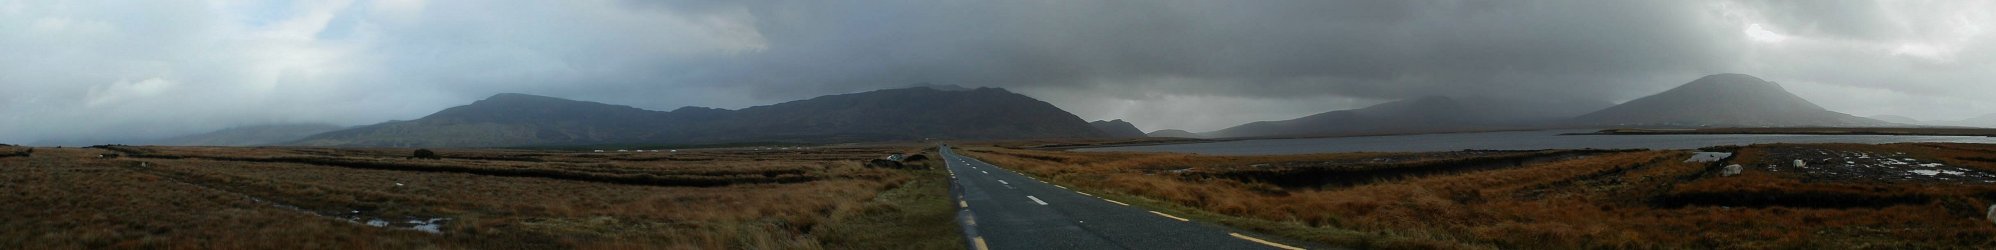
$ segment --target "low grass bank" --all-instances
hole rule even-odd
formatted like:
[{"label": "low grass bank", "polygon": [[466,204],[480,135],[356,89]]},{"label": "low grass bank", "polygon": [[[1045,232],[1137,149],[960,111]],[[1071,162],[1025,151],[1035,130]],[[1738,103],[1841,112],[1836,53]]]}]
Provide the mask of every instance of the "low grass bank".
[{"label": "low grass bank", "polygon": [[[838,212],[836,218],[825,226],[819,236],[828,248],[839,249],[964,249],[962,235],[955,220],[956,207],[951,203],[950,180],[940,157],[929,157],[918,164],[928,169],[906,170],[913,173],[912,179],[897,187],[881,193],[868,203],[855,209]],[[937,155],[934,150],[922,152],[927,155]]]}]

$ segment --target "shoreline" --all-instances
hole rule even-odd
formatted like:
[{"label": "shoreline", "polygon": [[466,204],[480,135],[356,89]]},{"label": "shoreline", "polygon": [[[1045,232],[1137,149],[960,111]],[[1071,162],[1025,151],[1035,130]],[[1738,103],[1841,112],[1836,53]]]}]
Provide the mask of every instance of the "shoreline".
[{"label": "shoreline", "polygon": [[1809,128],[1709,128],[1687,129],[1639,129],[1629,128],[1605,129],[1590,133],[1568,133],[1560,135],[1723,135],[1727,134],[1748,135],[1881,135],[1904,136],[1965,136],[1996,137],[1996,129],[1984,128],[1963,128],[1955,127],[1933,128],[1860,128],[1838,127],[1811,127]]}]

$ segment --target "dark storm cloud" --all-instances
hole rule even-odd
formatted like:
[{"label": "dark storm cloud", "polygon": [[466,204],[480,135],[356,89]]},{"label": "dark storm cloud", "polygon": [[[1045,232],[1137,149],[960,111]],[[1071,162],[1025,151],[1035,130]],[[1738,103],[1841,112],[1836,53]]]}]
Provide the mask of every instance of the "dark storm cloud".
[{"label": "dark storm cloud", "polygon": [[[1987,113],[1991,104],[1960,93],[1964,89],[1993,90],[1973,79],[1995,75],[1971,66],[1986,65],[1991,47],[1979,24],[1992,20],[1987,8],[1971,2],[1909,3],[1858,1],[1761,2],[1685,1],[1270,1],[987,2],[917,1],[858,6],[815,2],[760,2],[751,8],[770,47],[714,81],[744,84],[758,95],[781,99],[929,82],[1013,88],[1046,99],[1093,120],[1153,116],[1133,121],[1146,129],[1174,128],[1211,129],[1253,120],[1284,119],[1329,110],[1425,95],[1475,95],[1505,98],[1576,99],[1618,102],[1661,91],[1704,75],[1733,72],[1753,74],[1778,81],[1830,108],[1861,115],[1898,114],[1934,119],[1949,119]],[[1189,119],[1185,116],[1231,116],[1236,119]],[[1260,102],[1219,101],[1250,98]]]},{"label": "dark storm cloud", "polygon": [[[1615,102],[1668,87],[1663,85],[1722,70],[1738,59],[1738,50],[1726,46],[1724,36],[1739,36],[1736,26],[1715,34],[1713,29],[1727,24],[1706,16],[1707,6],[1669,2],[1563,1],[1559,2],[1273,1],[978,2],[918,1],[878,5],[849,5],[806,1],[756,4],[757,26],[771,46],[714,81],[745,84],[760,96],[798,98],[830,92],[853,91],[928,82],[1012,88],[1048,98],[1088,118],[1122,118],[1130,113],[1098,110],[1095,104],[1122,100],[1155,101],[1161,96],[1200,96],[1260,98],[1276,102],[1336,97],[1377,101],[1429,95],[1492,95],[1516,98],[1592,99]],[[1188,126],[1204,130],[1259,119],[1288,118],[1352,105],[1290,105],[1286,108],[1257,109],[1249,120],[1212,121],[1196,124],[1162,124],[1170,120],[1136,121],[1147,129]],[[1221,113],[1243,106],[1174,105],[1182,113]]]},{"label": "dark storm cloud", "polygon": [[0,54],[19,59],[0,63],[0,115],[0,142],[160,137],[237,125],[283,122],[329,122],[350,125],[411,118],[501,92],[521,92],[661,109],[689,105],[737,108],[823,95],[929,83],[1003,87],[1048,101],[1088,119],[1128,119],[1147,130],[1174,128],[1209,130],[1250,121],[1280,119],[1425,95],[1623,101],[1666,89],[1703,75],[1730,72],[1754,74],[1777,82],[1830,108],[1861,115],[1900,114],[1925,119],[1959,118],[1991,111],[1996,105],[1972,94],[1996,92],[1984,79],[1992,79],[1991,4],[1979,2],[1483,1],[645,1],[479,1],[365,0],[176,3],[170,4],[16,1],[0,3]]},{"label": "dark storm cloud", "polygon": [[[1620,84],[1600,82],[1641,74],[1707,72],[1732,59],[1729,52],[1708,38],[1709,21],[1683,19],[1704,10],[1691,6],[1655,2],[1617,3],[1586,1],[1554,3],[1522,3],[1385,1],[1351,3],[1318,1],[1237,3],[1144,1],[1083,3],[1057,2],[916,2],[894,5],[841,5],[818,2],[770,4],[757,8],[758,26],[772,46],[751,60],[744,75],[772,76],[744,81],[783,96],[804,96],[828,90],[849,90],[902,85],[925,81],[987,86],[1026,87],[1113,84],[1136,95],[1146,92],[1274,97],[1310,97],[1326,95],[1396,99],[1415,95],[1537,91],[1552,87],[1577,94],[1619,94]],[[1157,78],[1198,79],[1200,84],[1160,83]],[[798,84],[823,87],[799,89]],[[1493,79],[1504,74],[1517,79]]]}]

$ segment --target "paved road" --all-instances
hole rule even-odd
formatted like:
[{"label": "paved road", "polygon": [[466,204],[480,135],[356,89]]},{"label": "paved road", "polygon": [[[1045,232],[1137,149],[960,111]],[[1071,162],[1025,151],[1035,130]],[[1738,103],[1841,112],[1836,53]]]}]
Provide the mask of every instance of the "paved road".
[{"label": "paved road", "polygon": [[1238,230],[1186,220],[1182,216],[1160,213],[1100,198],[1041,181],[967,157],[955,154],[949,147],[940,149],[954,180],[953,191],[960,196],[959,224],[963,226],[970,249],[1292,249],[1297,244],[1267,242],[1265,237],[1237,234]]}]

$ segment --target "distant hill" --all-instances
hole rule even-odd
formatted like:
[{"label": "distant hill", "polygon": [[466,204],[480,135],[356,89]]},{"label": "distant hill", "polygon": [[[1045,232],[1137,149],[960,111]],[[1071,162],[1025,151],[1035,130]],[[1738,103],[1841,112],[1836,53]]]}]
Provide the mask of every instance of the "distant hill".
[{"label": "distant hill", "polygon": [[1106,135],[1110,137],[1121,138],[1126,138],[1147,137],[1147,135],[1132,124],[1116,118],[1116,120],[1099,120],[1088,123],[1095,128],[1101,131]]},{"label": "distant hill", "polygon": [[1924,123],[1914,118],[1896,115],[1875,115],[1873,116],[1864,117],[1867,118],[1887,122],[1911,125],[1920,125]]},{"label": "distant hill", "polygon": [[1788,92],[1777,84],[1744,74],[1718,74],[1704,77],[1670,90],[1641,98],[1575,118],[1577,124],[1604,126],[1720,127],[1805,127],[1809,126],[1850,127],[1889,126],[1887,122],[1830,111]]},{"label": "distant hill", "polygon": [[395,121],[314,135],[292,144],[311,146],[357,146],[400,147],[404,146],[461,147],[527,145],[567,145],[601,143],[639,143],[658,135],[658,131],[664,129],[673,113],[651,111],[633,107],[522,94],[505,93],[495,95],[471,104],[449,108],[415,120]]},{"label": "distant hill", "polygon": [[1536,127],[1545,126],[1592,108],[1604,107],[1609,104],[1594,102],[1512,101],[1483,98],[1456,98],[1440,96],[1431,96],[1381,104],[1359,109],[1333,111],[1287,120],[1254,122],[1202,134],[1208,137],[1252,137],[1341,135],[1379,133],[1411,133]]},{"label": "distant hill", "polygon": [[1962,126],[1975,127],[1996,128],[1996,114],[1989,114],[1980,116],[1957,121],[1946,122],[1945,125]]},{"label": "distant hill", "polygon": [[1202,136],[1188,131],[1176,129],[1165,129],[1151,132],[1146,135],[1149,137],[1165,137],[1188,138],[1203,138]]},{"label": "distant hill", "polygon": [[156,140],[142,144],[176,146],[255,146],[276,144],[293,141],[316,134],[343,129],[344,127],[330,124],[314,123],[305,123],[301,124],[276,124],[233,127],[204,133],[180,136]]},{"label": "distant hill", "polygon": [[462,147],[546,146],[604,144],[661,144],[666,145],[767,142],[824,143],[870,141],[915,140],[931,138],[972,139],[1085,138],[1106,136],[1083,120],[1048,103],[1001,89],[985,88],[948,91],[933,87],[915,87],[828,96],[736,110],[688,107],[662,112],[625,106],[521,94],[499,94],[472,104],[450,108],[413,121],[396,121],[315,135],[292,144],[314,146]]}]

